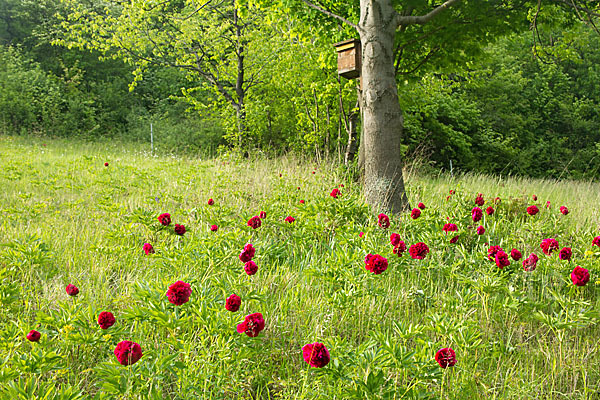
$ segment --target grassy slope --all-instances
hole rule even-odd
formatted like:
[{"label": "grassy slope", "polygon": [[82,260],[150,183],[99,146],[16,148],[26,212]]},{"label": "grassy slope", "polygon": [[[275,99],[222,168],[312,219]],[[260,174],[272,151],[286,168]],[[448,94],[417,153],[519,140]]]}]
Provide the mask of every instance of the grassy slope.
[{"label": "grassy slope", "polygon": [[[0,374],[7,398],[30,385],[38,395],[54,385],[89,397],[103,392],[106,396],[172,398],[384,398],[412,398],[419,394],[454,399],[599,398],[598,321],[600,261],[590,241],[599,234],[600,185],[590,183],[503,179],[475,176],[426,178],[408,174],[410,198],[428,205],[420,219],[411,220],[408,213],[395,218],[386,232],[377,226],[376,219],[359,200],[359,188],[331,165],[315,166],[292,159],[242,161],[222,159],[205,161],[164,157],[153,158],[126,146],[107,146],[18,140],[0,137],[0,208],[2,212],[0,245],[0,265],[3,297],[0,319],[11,322],[1,329],[0,353],[7,357]],[[525,274],[518,261],[501,271],[486,259],[487,243],[539,254],[537,270]],[[494,215],[484,217],[485,234],[479,238],[471,227],[470,214],[476,192],[482,192],[487,200],[502,197]],[[327,344],[333,361],[323,372],[312,369],[302,360],[301,346],[317,341]],[[397,231],[408,245],[422,241],[433,251],[422,261],[393,255],[389,233]],[[141,344],[145,357],[131,368],[119,367],[111,351],[120,340],[133,340]],[[235,333],[235,325],[252,311],[264,314],[267,327],[256,339]],[[177,309],[168,303],[163,293],[177,279],[192,283],[192,301]],[[538,245],[545,237],[556,237],[560,245],[574,248],[572,263],[543,255]],[[246,242],[254,243],[259,273],[248,278],[237,256]],[[188,230],[183,239],[156,228],[156,215],[170,211],[174,223],[184,223]],[[363,268],[366,253],[378,253],[389,259],[389,269],[376,277]],[[453,369],[441,370],[432,358],[441,346],[455,349],[459,363]],[[574,288],[568,275],[575,264],[589,269],[592,279],[585,288]],[[441,229],[447,217],[460,226],[461,239],[451,246]],[[106,331],[99,330],[94,319],[103,310],[114,311],[118,324]],[[232,293],[242,296],[242,308],[235,314],[224,310],[224,299]],[[268,214],[261,228],[252,231],[245,221],[263,210]],[[542,211],[532,219],[523,212],[535,193]],[[42,332],[42,340],[33,346],[23,338],[31,328]],[[64,288],[72,282],[82,291],[77,298],[67,298]],[[141,249],[144,242],[152,242],[158,254],[146,257]],[[341,198],[331,199],[329,191],[343,182]],[[567,205],[571,212],[567,217],[558,212],[559,205]],[[292,226],[282,221],[288,214],[298,218]],[[219,232],[209,232],[210,224],[219,224]],[[456,189],[456,195],[446,202],[449,189]],[[207,206],[208,197],[215,199],[215,206]],[[553,205],[548,211],[543,206],[548,199]]]}]

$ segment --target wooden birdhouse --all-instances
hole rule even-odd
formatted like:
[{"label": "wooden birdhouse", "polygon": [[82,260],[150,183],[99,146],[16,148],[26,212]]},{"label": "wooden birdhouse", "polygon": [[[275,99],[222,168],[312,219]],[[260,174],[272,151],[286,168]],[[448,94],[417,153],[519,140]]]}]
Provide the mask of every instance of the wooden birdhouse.
[{"label": "wooden birdhouse", "polygon": [[361,42],[357,39],[352,39],[334,44],[337,52],[338,70],[338,75],[339,75],[348,79],[353,79],[360,76],[361,64]]}]

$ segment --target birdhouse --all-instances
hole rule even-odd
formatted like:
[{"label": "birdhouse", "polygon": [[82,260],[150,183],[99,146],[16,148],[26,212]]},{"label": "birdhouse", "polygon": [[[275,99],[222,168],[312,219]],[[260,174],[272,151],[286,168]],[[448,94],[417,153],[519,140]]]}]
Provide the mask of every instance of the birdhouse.
[{"label": "birdhouse", "polygon": [[353,79],[360,76],[361,64],[361,42],[357,39],[352,39],[334,44],[337,52],[338,70],[338,75],[342,76],[348,79]]}]

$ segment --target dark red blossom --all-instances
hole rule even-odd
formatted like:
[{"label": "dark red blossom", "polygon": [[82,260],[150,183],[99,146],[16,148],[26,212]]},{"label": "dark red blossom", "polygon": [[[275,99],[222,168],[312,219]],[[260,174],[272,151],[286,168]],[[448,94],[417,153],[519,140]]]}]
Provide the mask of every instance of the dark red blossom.
[{"label": "dark red blossom", "polygon": [[590,276],[590,275],[588,270],[579,266],[576,266],[573,270],[571,274],[571,278],[574,285],[579,286],[584,286],[589,282]]},{"label": "dark red blossom", "polygon": [[184,225],[176,224],[174,230],[176,234],[182,236],[186,233],[186,229]]},{"label": "dark red blossom", "polygon": [[416,219],[420,217],[421,213],[420,209],[418,208],[414,208],[411,212],[411,217],[412,219]]},{"label": "dark red blossom", "polygon": [[361,231],[359,234],[359,237],[362,238],[364,236],[364,232]]},{"label": "dark red blossom", "polygon": [[302,199],[298,202],[301,204],[305,204],[305,200]]},{"label": "dark red blossom", "polygon": [[457,243],[459,239],[459,235],[458,235],[454,236],[454,237],[450,239],[449,243],[453,244]]},{"label": "dark red blossom", "polygon": [[529,272],[535,270],[537,265],[537,261],[539,260],[538,256],[534,253],[532,253],[528,258],[523,261],[523,266],[524,270]]},{"label": "dark red blossom", "polygon": [[98,319],[97,321],[101,329],[107,329],[115,324],[115,318],[113,314],[110,312],[104,311],[99,314]]},{"label": "dark red blossom", "polygon": [[124,366],[130,365],[136,363],[141,358],[143,354],[140,345],[134,342],[128,341],[122,341],[115,347],[114,353],[119,363]]},{"label": "dark red blossom", "polygon": [[535,194],[533,195],[532,196],[533,201],[537,201],[537,199],[538,199],[536,195]]},{"label": "dark red blossom", "polygon": [[498,252],[503,251],[503,248],[499,246],[490,246],[488,250],[488,259],[493,261],[494,259],[495,261],[495,257]]},{"label": "dark red blossom", "polygon": [[442,348],[436,352],[435,359],[437,361],[441,368],[445,368],[454,366],[457,362],[455,353],[452,348]]},{"label": "dark red blossom", "polygon": [[237,312],[239,310],[241,303],[241,298],[235,294],[231,294],[226,300],[225,306],[226,310],[233,312]]},{"label": "dark red blossom", "polygon": [[380,274],[386,270],[388,266],[388,262],[387,259],[378,254],[372,255],[374,254],[368,254],[365,258],[365,268],[375,274]]},{"label": "dark red blossom", "polygon": [[483,214],[482,210],[478,207],[474,207],[472,210],[472,220],[475,222],[477,222],[481,220],[483,216]]},{"label": "dark red blossom", "polygon": [[256,337],[265,327],[265,322],[261,313],[254,313],[246,316],[243,322],[237,325],[237,333],[244,333],[250,337]]},{"label": "dark red blossom", "polygon": [[528,207],[527,208],[526,210],[528,214],[532,216],[537,214],[539,211],[538,207],[536,205],[532,205]]},{"label": "dark red blossom", "polygon": [[423,242],[419,242],[415,244],[410,246],[409,251],[410,256],[414,259],[424,259],[427,254],[429,253],[429,249],[427,245]]},{"label": "dark red blossom", "polygon": [[495,261],[497,266],[501,269],[502,269],[506,266],[510,265],[510,260],[509,262],[508,255],[503,251],[498,251],[495,255]]},{"label": "dark red blossom", "polygon": [[486,210],[487,215],[493,215],[493,214],[495,211],[493,207],[491,206],[489,206]]},{"label": "dark red blossom", "polygon": [[311,344],[307,344],[302,348],[304,360],[312,367],[321,368],[325,366],[329,363],[330,359],[330,355],[326,347],[322,343],[316,342]]},{"label": "dark red blossom", "polygon": [[482,206],[484,203],[484,199],[482,194],[480,192],[475,199],[475,204],[479,206]]},{"label": "dark red blossom", "polygon": [[255,253],[255,249],[252,244],[249,243],[244,246],[243,250],[240,254],[239,257],[240,261],[244,262],[245,263],[249,261],[254,257]]},{"label": "dark red blossom", "polygon": [[522,253],[518,250],[513,248],[510,254],[514,261],[517,261],[521,259],[522,257]]},{"label": "dark red blossom", "polygon": [[37,342],[39,341],[41,337],[41,333],[35,330],[31,330],[26,336],[27,340],[31,341],[32,342]]},{"label": "dark red blossom", "polygon": [[551,254],[553,250],[558,250],[559,246],[557,241],[553,238],[549,238],[545,239],[541,242],[540,247],[546,255],[547,255]]},{"label": "dark red blossom", "polygon": [[427,207],[423,204],[425,203],[419,202],[417,206],[419,209],[423,210]]},{"label": "dark red blossom", "polygon": [[551,203],[552,202],[548,201],[546,203],[546,208],[550,208],[551,207]]},{"label": "dark red blossom", "polygon": [[598,236],[593,239],[592,244],[593,245],[600,247],[600,236]]},{"label": "dark red blossom", "polygon": [[337,198],[340,193],[339,189],[335,188],[331,191],[330,195],[331,197],[336,198]]},{"label": "dark red blossom", "polygon": [[246,273],[246,274],[251,276],[252,275],[256,274],[258,267],[256,263],[254,261],[250,260],[251,261],[246,262],[244,266],[244,270]]},{"label": "dark red blossom", "polygon": [[209,198],[207,204],[211,206],[214,205],[214,200],[211,198]]},{"label": "dark red blossom", "polygon": [[264,219],[266,218],[266,213],[265,211],[261,211],[259,214],[259,218]]},{"label": "dark red blossom", "polygon": [[66,288],[66,293],[70,296],[75,296],[79,294],[79,290],[76,286],[72,284],[68,284]]},{"label": "dark red blossom", "polygon": [[211,225],[210,230],[214,232],[218,231],[218,226],[216,225]]},{"label": "dark red blossom", "polygon": [[169,287],[166,294],[170,303],[179,306],[187,303],[192,292],[190,284],[186,283],[182,281],[177,281]]},{"label": "dark red blossom", "polygon": [[455,190],[450,190],[449,193],[450,195],[454,195],[455,194]]},{"label": "dark red blossom", "polygon": [[104,164],[105,167],[108,167],[109,165],[108,161],[107,163],[106,161]]},{"label": "dark red blossom", "polygon": [[155,251],[152,245],[148,243],[144,243],[143,248],[144,251],[146,255],[153,254],[155,253]]},{"label": "dark red blossom", "polygon": [[389,218],[386,214],[382,213],[381,212],[378,216],[378,223],[381,228],[386,229],[390,226],[390,222]]},{"label": "dark red blossom", "polygon": [[458,231],[458,228],[456,224],[450,223],[446,223],[443,228],[443,232],[449,232]]},{"label": "dark red blossom", "polygon": [[390,241],[393,247],[397,246],[401,239],[400,235],[397,233],[392,233],[390,236]]},{"label": "dark red blossom", "polygon": [[248,220],[247,225],[253,229],[256,229],[260,227],[261,225],[261,220],[259,216],[254,216]]},{"label": "dark red blossom", "polygon": [[163,213],[158,216],[158,221],[159,221],[161,225],[166,226],[170,225],[171,221],[171,217],[169,213]]},{"label": "dark red blossom", "polygon": [[500,197],[496,197],[494,200],[494,204],[498,203],[502,202],[501,201]]},{"label": "dark red blossom", "polygon": [[294,222],[295,222],[295,218],[291,216],[287,216],[285,219],[285,222],[287,222],[291,224]]},{"label": "dark red blossom", "polygon": [[398,257],[401,257],[402,255],[407,249],[406,245],[404,241],[399,241],[395,247],[394,245],[393,253],[398,255]]},{"label": "dark red blossom", "polygon": [[476,233],[479,235],[483,235],[485,232],[485,228],[482,226],[478,226],[476,230]]},{"label": "dark red blossom", "polygon": [[568,208],[566,206],[562,206],[560,207],[560,211],[563,215],[567,215],[569,212]]},{"label": "dark red blossom", "polygon": [[568,261],[571,259],[572,255],[572,249],[568,247],[565,247],[561,249],[559,253],[559,259],[562,260]]}]

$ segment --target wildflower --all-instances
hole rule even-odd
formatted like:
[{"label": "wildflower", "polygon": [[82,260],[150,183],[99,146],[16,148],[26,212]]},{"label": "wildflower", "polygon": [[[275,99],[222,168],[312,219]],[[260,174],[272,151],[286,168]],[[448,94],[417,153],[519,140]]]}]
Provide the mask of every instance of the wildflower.
[{"label": "wildflower", "polygon": [[186,283],[182,281],[177,281],[169,287],[166,294],[169,302],[177,306],[183,305],[189,301],[189,298],[192,292],[190,284]]},{"label": "wildflower", "polygon": [[298,202],[301,204],[305,204],[305,200],[302,199]]},{"label": "wildflower", "polygon": [[41,337],[41,333],[35,330],[31,330],[26,336],[27,340],[31,341],[32,342],[37,342],[39,341]]},{"label": "wildflower", "polygon": [[70,296],[74,296],[78,295],[79,291],[79,290],[75,285],[69,284],[66,288],[66,293]]},{"label": "wildflower", "polygon": [[491,260],[495,260],[495,257],[498,252],[503,251],[503,248],[499,246],[490,246],[488,250],[488,259]]},{"label": "wildflower", "polygon": [[365,268],[369,271],[373,272],[375,274],[380,274],[386,270],[388,266],[388,262],[387,259],[377,254],[373,255],[374,254],[368,254],[365,258]]},{"label": "wildflower", "polygon": [[480,193],[476,196],[475,202],[477,206],[482,206],[484,203],[484,199],[482,194]]},{"label": "wildflower", "polygon": [[528,214],[532,216],[537,214],[539,211],[538,207],[534,205],[528,206],[526,210]]},{"label": "wildflower", "polygon": [[495,255],[495,261],[497,266],[501,269],[502,269],[510,264],[510,262],[508,258],[508,255],[503,251],[498,251]]},{"label": "wildflower", "polygon": [[598,236],[593,239],[592,244],[593,245],[600,247],[600,236]]},{"label": "wildflower", "polygon": [[479,235],[483,235],[485,232],[485,228],[483,226],[479,226],[476,230],[477,234]]},{"label": "wildflower", "polygon": [[108,167],[109,165],[108,161],[107,163],[106,161],[104,164],[105,167]]},{"label": "wildflower", "polygon": [[478,207],[474,207],[472,210],[472,220],[475,222],[481,221],[483,214],[482,210]]},{"label": "wildflower", "polygon": [[359,237],[362,238],[364,236],[364,232],[361,231],[359,234]]},{"label": "wildflower", "polygon": [[398,255],[398,257],[401,257],[402,255],[407,249],[406,245],[404,241],[399,241],[395,247],[394,245],[393,253]]},{"label": "wildflower", "polygon": [[265,322],[261,313],[254,313],[246,316],[243,322],[237,325],[237,333],[244,333],[250,337],[256,337],[263,330],[265,326]]},{"label": "wildflower", "polygon": [[397,246],[401,239],[400,235],[397,233],[392,233],[390,237],[390,241],[393,247]]},{"label": "wildflower", "polygon": [[417,206],[419,209],[423,210],[427,207],[423,204],[425,203],[419,202]]},{"label": "wildflower", "polygon": [[443,232],[450,232],[457,231],[458,229],[457,225],[452,223],[446,223],[443,228]]},{"label": "wildflower", "polygon": [[546,208],[550,208],[551,204],[550,200],[549,202],[548,200],[546,203]]},{"label": "wildflower", "polygon": [[186,233],[186,229],[184,225],[176,224],[174,230],[176,234],[182,236]]},{"label": "wildflower", "polygon": [[294,222],[295,222],[295,218],[291,216],[289,216],[285,218],[285,222],[287,222],[291,224]]},{"label": "wildflower", "polygon": [[559,246],[557,241],[553,238],[549,238],[545,239],[541,242],[540,247],[546,255],[548,255],[552,253],[552,251],[557,250]]},{"label": "wildflower", "polygon": [[253,275],[257,272],[258,268],[257,264],[253,261],[251,260],[247,262],[246,262],[244,266],[244,271],[245,271],[247,275]]},{"label": "wildflower", "polygon": [[170,225],[171,221],[171,217],[169,213],[164,213],[160,215],[159,214],[158,221],[162,224],[160,225],[166,226]]},{"label": "wildflower", "polygon": [[330,195],[331,197],[336,198],[337,198],[340,192],[339,189],[335,188],[331,191]]},{"label": "wildflower", "polygon": [[390,222],[389,218],[386,214],[380,213],[378,216],[378,223],[381,228],[386,229],[390,226]]},{"label": "wildflower", "polygon": [[413,259],[424,259],[427,254],[428,254],[429,250],[428,246],[424,243],[422,242],[418,242],[417,244],[411,245],[409,249],[409,253]]},{"label": "wildflower", "polygon": [[441,368],[453,367],[456,363],[456,356],[454,350],[451,348],[442,348],[436,352],[435,359],[437,361]]},{"label": "wildflower", "polygon": [[240,261],[244,262],[245,263],[249,261],[254,257],[255,253],[255,249],[252,244],[249,243],[244,246],[243,250],[240,254],[239,257]]},{"label": "wildflower", "polygon": [[231,294],[226,300],[225,306],[226,310],[233,312],[237,312],[239,310],[241,303],[241,298],[235,294]]},{"label": "wildflower", "polygon": [[330,359],[330,355],[326,347],[322,343],[316,342],[311,344],[307,344],[302,347],[303,355],[304,360],[312,367],[321,368],[325,366],[329,363]]},{"label": "wildflower", "polygon": [[559,253],[559,259],[562,260],[568,261],[571,259],[572,255],[572,249],[567,247],[565,247],[561,249]]},{"label": "wildflower", "polygon": [[141,358],[143,354],[140,345],[134,342],[128,341],[122,341],[115,347],[114,353],[119,363],[124,366],[130,365],[136,363]]},{"label": "wildflower", "polygon": [[459,235],[454,236],[452,239],[450,239],[449,243],[454,244],[455,242],[456,244],[459,238]]},{"label": "wildflower", "polygon": [[420,209],[418,208],[414,208],[411,212],[411,217],[412,219],[416,219],[420,217],[421,213]]},{"label": "wildflower", "polygon": [[495,211],[493,207],[491,206],[489,206],[486,210],[487,215],[492,215],[494,212]]},{"label": "wildflower", "polygon": [[106,329],[107,329],[115,324],[115,318],[113,314],[110,312],[104,311],[99,314],[98,319],[98,323],[101,329],[105,330]]},{"label": "wildflower", "polygon": [[536,254],[532,253],[528,258],[523,261],[523,266],[524,270],[529,272],[535,270],[537,265],[537,261],[539,260],[538,256]]},{"label": "wildflower", "polygon": [[143,247],[143,251],[144,251],[146,255],[153,254],[155,253],[155,251],[152,245],[148,243],[144,243]]},{"label": "wildflower", "polygon": [[517,261],[521,259],[522,257],[522,253],[518,250],[513,248],[510,254],[514,261]]},{"label": "wildflower", "polygon": [[560,207],[560,211],[563,215],[567,215],[569,212],[568,208],[566,206],[562,206]]},{"label": "wildflower", "polygon": [[261,225],[261,220],[259,216],[254,216],[248,220],[247,225],[253,229],[256,229],[260,227]]},{"label": "wildflower", "polygon": [[533,201],[537,201],[537,199],[538,199],[536,195],[535,194],[533,195],[532,196]]},{"label": "wildflower", "polygon": [[211,225],[210,229],[212,232],[216,232],[218,230],[218,226],[216,225]]},{"label": "wildflower", "polygon": [[266,213],[265,211],[261,211],[259,214],[259,218],[264,219],[266,218]]},{"label": "wildflower", "polygon": [[209,198],[207,204],[210,206],[214,205],[214,200],[211,198]]},{"label": "wildflower", "polygon": [[588,282],[590,278],[590,275],[588,270],[579,266],[576,266],[573,270],[571,274],[571,278],[575,286],[585,286]]}]

